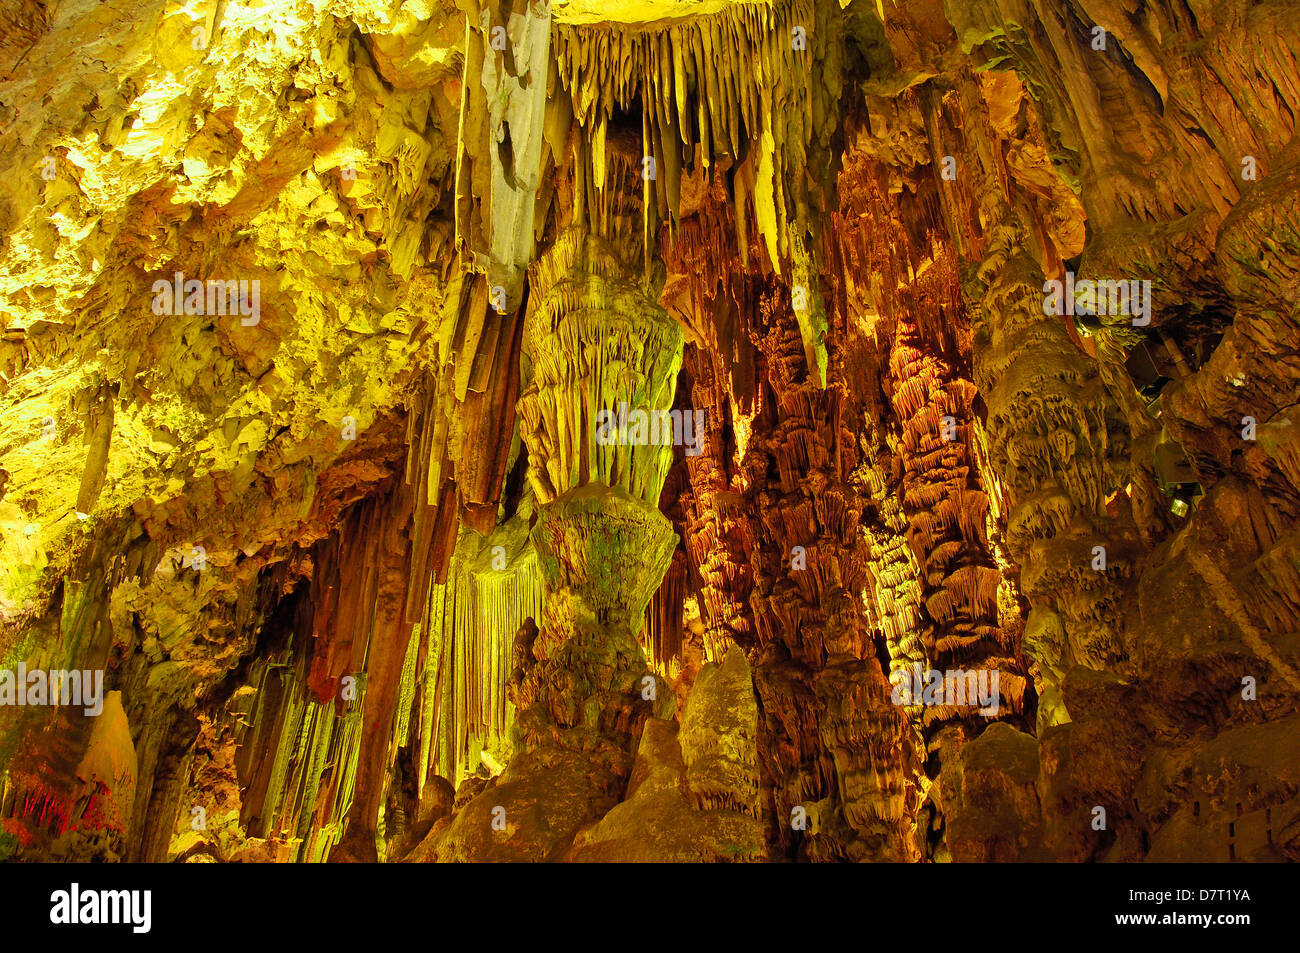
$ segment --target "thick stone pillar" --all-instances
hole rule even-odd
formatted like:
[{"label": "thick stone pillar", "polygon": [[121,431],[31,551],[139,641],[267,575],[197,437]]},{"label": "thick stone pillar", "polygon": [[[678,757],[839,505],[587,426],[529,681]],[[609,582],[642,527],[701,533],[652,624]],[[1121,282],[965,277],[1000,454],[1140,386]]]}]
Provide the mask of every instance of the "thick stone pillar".
[{"label": "thick stone pillar", "polygon": [[648,295],[627,262],[602,238],[577,227],[564,232],[531,272],[521,360],[520,434],[528,454],[528,476],[539,505],[531,536],[538,553],[546,595],[542,617],[519,630],[510,689],[516,709],[514,756],[506,770],[458,813],[434,848],[438,859],[546,859],[567,848],[577,830],[602,816],[622,798],[646,718],[671,717],[675,701],[668,686],[650,672],[637,639],[647,604],[665,575],[678,539],[671,523],[658,509],[658,500],[673,456],[673,443],[696,440],[699,421],[683,412],[670,416],[683,342],[681,330]]}]

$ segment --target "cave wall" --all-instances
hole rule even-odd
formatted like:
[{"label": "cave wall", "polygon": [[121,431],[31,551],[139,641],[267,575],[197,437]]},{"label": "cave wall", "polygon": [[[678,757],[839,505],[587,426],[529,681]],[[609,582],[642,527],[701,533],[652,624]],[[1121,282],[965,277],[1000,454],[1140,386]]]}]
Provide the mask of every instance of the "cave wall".
[{"label": "cave wall", "polygon": [[[0,190],[0,669],[102,671],[103,711],[0,701],[0,857],[22,859],[346,861],[553,860],[1295,860],[1300,853],[1300,277],[1300,30],[1285,0],[1132,4],[1111,0],[781,0],[609,3],[586,0],[278,0],[253,6],[170,0],[0,0],[0,153],[13,171]],[[1051,314],[1051,284],[1116,280],[1150,291],[1126,310],[1083,295]],[[992,688],[982,701],[909,687],[926,671]],[[233,282],[227,299],[177,294],[192,280]]]}]

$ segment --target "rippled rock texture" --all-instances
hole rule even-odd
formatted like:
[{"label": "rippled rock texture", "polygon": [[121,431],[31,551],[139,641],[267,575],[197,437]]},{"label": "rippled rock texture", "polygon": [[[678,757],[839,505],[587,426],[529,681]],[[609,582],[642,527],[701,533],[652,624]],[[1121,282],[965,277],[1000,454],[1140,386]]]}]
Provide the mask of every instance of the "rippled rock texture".
[{"label": "rippled rock texture", "polygon": [[0,859],[163,861],[1087,861],[1300,859],[1300,28],[1289,0],[740,0],[257,0],[0,0],[0,603]]}]

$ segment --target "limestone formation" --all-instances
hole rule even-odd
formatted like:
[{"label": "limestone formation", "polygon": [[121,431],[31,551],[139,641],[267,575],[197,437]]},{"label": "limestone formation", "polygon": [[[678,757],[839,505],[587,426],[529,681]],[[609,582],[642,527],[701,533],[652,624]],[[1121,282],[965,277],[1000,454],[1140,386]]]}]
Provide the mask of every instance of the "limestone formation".
[{"label": "limestone formation", "polygon": [[0,0],[0,483],[0,859],[217,862],[704,861],[1260,861],[1300,859],[1300,25],[1289,0],[968,0],[267,0],[261,3]]}]

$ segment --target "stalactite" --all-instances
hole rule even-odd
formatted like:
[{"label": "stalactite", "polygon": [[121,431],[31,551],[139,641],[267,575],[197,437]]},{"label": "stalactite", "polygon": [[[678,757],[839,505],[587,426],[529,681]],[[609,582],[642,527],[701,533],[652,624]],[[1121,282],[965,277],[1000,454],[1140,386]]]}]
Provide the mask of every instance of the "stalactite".
[{"label": "stalactite", "polygon": [[[668,471],[674,434],[683,439],[688,421],[678,420],[675,431],[669,417],[682,346],[681,330],[637,288],[619,279],[623,267],[601,241],[572,231],[563,236],[534,272],[535,297],[531,298],[523,342],[530,363],[520,404],[521,433],[529,453],[529,477],[539,502],[545,504],[573,487],[595,480],[622,489],[647,502],[655,504]],[[640,435],[635,414],[643,420]],[[669,431],[666,442],[662,432],[666,423]]]},{"label": "stalactite", "polygon": [[[801,205],[800,161],[815,140],[825,143],[837,94],[839,56],[829,39],[832,29],[817,4],[803,0],[773,4],[735,4],[708,17],[661,21],[633,31],[583,23],[556,22],[555,55],[561,84],[573,101],[577,125],[595,130],[598,144],[605,124],[620,111],[639,106],[651,134],[644,137],[658,174],[646,181],[654,191],[655,207],[666,210],[674,228],[681,215],[681,178],[688,163],[704,169],[726,158],[750,170],[736,196],[738,216],[750,204],[769,264],[779,270],[792,253],[790,224],[807,227],[807,209]],[[599,152],[593,164],[596,183],[604,182]]]},{"label": "stalactite", "polygon": [[668,677],[670,670],[679,659],[682,648],[684,623],[683,612],[688,590],[689,567],[684,550],[677,549],[661,584],[652,598],[645,614],[642,641],[648,659],[659,674]]},{"label": "stalactite", "polygon": [[514,709],[507,696],[507,685],[512,668],[514,635],[526,618],[542,618],[544,593],[536,552],[527,541],[496,553],[496,536],[474,542],[469,532],[464,530],[447,584],[433,587],[427,619],[429,665],[420,734],[421,754],[416,777],[438,774],[456,785],[480,769],[479,751],[486,752],[501,764],[508,760]]},{"label": "stalactite", "polygon": [[[270,840],[279,859],[291,861],[323,861],[341,837],[352,800],[360,736],[364,684],[358,686],[356,699],[341,706],[312,699],[305,683],[302,662],[288,659],[278,664],[265,664],[249,675],[251,687],[235,741],[241,750],[238,763],[247,785],[243,795],[241,819],[252,836]],[[183,829],[189,829],[189,817],[183,817]]]}]

